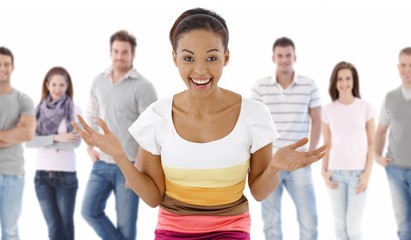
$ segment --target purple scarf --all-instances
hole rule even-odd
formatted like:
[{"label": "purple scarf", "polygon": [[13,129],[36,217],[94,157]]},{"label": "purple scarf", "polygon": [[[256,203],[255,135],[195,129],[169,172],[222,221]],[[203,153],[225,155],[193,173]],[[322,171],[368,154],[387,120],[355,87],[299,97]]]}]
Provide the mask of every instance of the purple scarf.
[{"label": "purple scarf", "polygon": [[73,103],[70,97],[66,95],[62,97],[56,101],[52,101],[51,96],[49,95],[36,107],[36,115],[37,123],[36,134],[42,136],[56,134],[59,126],[62,120],[65,119],[67,128],[67,132],[71,132],[73,130],[73,126],[71,124],[73,113]]}]

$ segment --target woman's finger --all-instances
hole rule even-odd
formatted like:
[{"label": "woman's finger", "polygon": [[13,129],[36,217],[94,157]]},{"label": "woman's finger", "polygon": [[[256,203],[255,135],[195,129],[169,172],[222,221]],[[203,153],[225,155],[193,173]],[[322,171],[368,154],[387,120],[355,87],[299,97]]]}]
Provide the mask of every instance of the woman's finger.
[{"label": "woman's finger", "polygon": [[103,119],[99,118],[98,122],[104,133],[104,134],[108,134],[110,132],[107,125]]},{"label": "woman's finger", "polygon": [[292,149],[294,150],[300,147],[305,145],[309,140],[308,138],[303,138],[294,143],[289,145],[291,148]]},{"label": "woman's finger", "polygon": [[[89,134],[80,128],[76,122],[72,122],[72,124],[74,128],[80,136],[85,142],[88,145],[92,145],[91,141],[90,140],[90,134]],[[79,118],[79,115],[78,116]]]},{"label": "woman's finger", "polygon": [[90,127],[89,126],[80,115],[77,115],[77,117],[84,130],[89,134],[91,135],[93,133],[93,129]]},{"label": "woman's finger", "polygon": [[318,155],[323,153],[328,148],[326,147],[328,146],[324,145],[320,147],[314,150],[313,149],[314,155]]},{"label": "woman's finger", "polygon": [[71,122],[72,125],[77,133],[80,133],[82,131],[79,126],[78,126],[76,122],[72,121],[74,122]]}]

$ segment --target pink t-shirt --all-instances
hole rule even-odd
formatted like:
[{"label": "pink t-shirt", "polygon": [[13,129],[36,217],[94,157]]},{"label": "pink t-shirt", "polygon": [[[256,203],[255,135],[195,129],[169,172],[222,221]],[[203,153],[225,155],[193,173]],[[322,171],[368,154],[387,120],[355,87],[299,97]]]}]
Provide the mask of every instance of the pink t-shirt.
[{"label": "pink t-shirt", "polygon": [[347,105],[339,103],[338,100],[324,106],[322,113],[322,121],[328,125],[331,133],[331,147],[329,157],[328,170],[363,170],[365,167],[367,151],[367,141],[366,122],[374,117],[375,111],[369,103],[359,98],[355,98],[354,102]]}]

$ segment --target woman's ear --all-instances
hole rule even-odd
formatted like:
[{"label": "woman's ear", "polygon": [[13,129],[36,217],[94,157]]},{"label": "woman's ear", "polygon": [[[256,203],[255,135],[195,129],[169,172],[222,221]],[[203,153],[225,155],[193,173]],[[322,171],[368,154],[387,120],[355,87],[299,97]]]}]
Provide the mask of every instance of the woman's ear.
[{"label": "woman's ear", "polygon": [[226,66],[228,64],[230,57],[229,49],[227,49],[225,53],[224,59],[225,57],[224,62],[224,66]]},{"label": "woman's ear", "polygon": [[175,65],[176,67],[177,65],[177,56],[174,50],[172,50],[173,61]]}]

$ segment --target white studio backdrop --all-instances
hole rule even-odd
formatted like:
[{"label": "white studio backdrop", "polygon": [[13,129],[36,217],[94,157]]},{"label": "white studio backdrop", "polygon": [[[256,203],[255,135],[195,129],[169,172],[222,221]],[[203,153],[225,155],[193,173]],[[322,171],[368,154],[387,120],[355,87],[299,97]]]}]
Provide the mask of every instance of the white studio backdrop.
[{"label": "white studio backdrop", "polygon": [[[109,47],[109,36],[117,30],[125,29],[136,35],[138,44],[134,64],[138,71],[154,83],[160,98],[171,95],[185,88],[172,61],[171,48],[168,38],[169,29],[180,13],[189,8],[202,7],[214,10],[225,18],[230,31],[229,46],[231,57],[220,82],[221,86],[248,96],[253,82],[257,79],[273,73],[275,68],[271,61],[272,45],[275,39],[286,35],[295,41],[297,58],[296,69],[299,73],[314,78],[320,87],[324,103],[329,103],[328,84],[332,69],[336,63],[343,60],[353,63],[359,71],[362,97],[370,102],[376,110],[378,119],[380,105],[387,91],[400,85],[401,81],[396,67],[398,52],[404,47],[411,45],[411,33],[409,29],[409,4],[379,1],[372,3],[330,3],[318,1],[293,1],[288,4],[264,1],[180,1],[176,0],[162,1],[104,1],[97,3],[63,2],[57,3],[50,1],[6,3],[0,0],[0,45],[10,48],[15,56],[15,68],[12,78],[12,85],[31,96],[37,105],[40,97],[42,81],[47,71],[54,66],[63,66],[71,73],[74,87],[74,100],[85,113],[88,102],[88,95],[91,82],[95,76],[110,64]],[[384,170],[375,163],[371,177],[363,224],[364,239],[396,239],[396,229],[389,191]],[[27,149],[25,153],[26,159],[26,183],[20,227],[21,239],[47,239],[47,229],[34,192],[33,177],[35,171],[33,157],[35,150]],[[79,186],[75,215],[76,239],[99,239],[81,216],[80,208],[91,165],[84,144],[77,150]],[[313,165],[313,173],[316,190],[319,225],[319,240],[333,239],[333,219],[327,191],[320,172],[320,163]],[[157,211],[141,202],[138,225],[138,239],[153,239]],[[298,228],[294,206],[286,192],[283,199],[283,232],[286,240],[298,239]],[[252,216],[252,239],[263,239],[260,205],[247,192]],[[115,219],[113,198],[108,201],[108,213]]]}]

